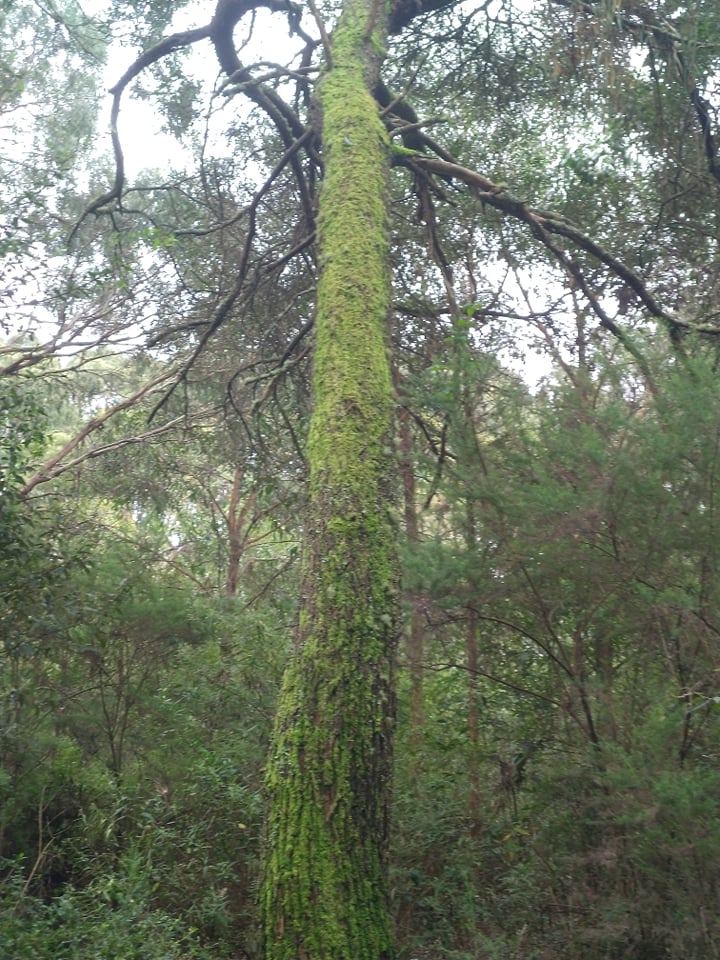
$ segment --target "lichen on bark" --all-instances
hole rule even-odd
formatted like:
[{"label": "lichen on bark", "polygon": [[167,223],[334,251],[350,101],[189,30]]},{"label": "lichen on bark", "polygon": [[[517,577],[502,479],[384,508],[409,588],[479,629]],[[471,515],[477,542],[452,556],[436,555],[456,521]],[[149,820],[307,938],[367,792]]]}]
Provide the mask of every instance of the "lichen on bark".
[{"label": "lichen on bark", "polygon": [[269,800],[268,845],[261,906],[266,960],[390,960],[393,949],[386,894],[385,863],[392,756],[397,590],[396,532],[391,501],[395,468],[392,448],[393,402],[385,335],[390,299],[387,187],[390,162],[389,142],[372,96],[387,29],[386,7],[376,0],[347,0],[332,37],[331,58],[317,91],[322,105],[325,172],[319,215],[319,275],[314,372],[315,401],[308,448],[312,508],[306,526],[303,588],[298,619],[298,648],[284,680],[267,774]]}]

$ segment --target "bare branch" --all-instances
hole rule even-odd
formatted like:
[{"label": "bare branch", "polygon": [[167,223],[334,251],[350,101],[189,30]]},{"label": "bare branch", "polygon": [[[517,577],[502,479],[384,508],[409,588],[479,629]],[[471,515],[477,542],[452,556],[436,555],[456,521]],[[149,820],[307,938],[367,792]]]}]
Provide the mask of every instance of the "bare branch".
[{"label": "bare branch", "polygon": [[[132,342],[137,339],[136,335],[127,331],[127,320],[114,322],[109,328],[94,333],[89,330],[94,324],[107,323],[118,308],[118,303],[109,303],[109,294],[102,298],[97,307],[74,316],[67,317],[64,304],[59,311],[58,327],[46,341],[25,343],[17,336],[0,348],[0,357],[13,357],[11,361],[0,367],[0,377],[14,375],[44,362],[53,357],[69,357],[103,347],[118,347],[122,344]],[[72,368],[65,366],[58,373],[65,374]]]},{"label": "bare branch", "polygon": [[[682,332],[692,332],[717,336],[720,332],[720,328],[713,325],[693,324],[664,309],[637,274],[561,215],[531,207],[488,178],[457,163],[409,152],[398,156],[398,163],[408,167],[417,173],[433,173],[465,183],[482,203],[502,211],[528,224],[535,236],[557,256],[558,248],[548,242],[547,234],[556,234],[570,240],[575,246],[589,254],[605,266],[634,292],[650,314],[663,322],[672,338],[677,344]],[[612,322],[610,328],[613,333],[620,329]]]},{"label": "bare branch", "polygon": [[[121,199],[125,180],[123,151],[118,130],[118,124],[122,95],[129,84],[144,70],[172,53],[206,39],[210,39],[214,46],[220,65],[231,80],[242,84],[244,93],[264,110],[276,125],[286,147],[290,149],[297,140],[307,143],[305,128],[291,108],[270,88],[255,80],[247,68],[240,63],[233,42],[233,29],[243,15],[261,6],[289,14],[292,28],[308,43],[314,42],[299,28],[301,10],[288,0],[219,0],[212,21],[202,27],[174,34],[163,39],[136,59],[110,91],[113,96],[111,112],[111,136],[115,161],[115,177],[112,187],[88,206],[74,226],[68,239],[71,243],[85,218]],[[302,173],[294,158],[294,151],[291,160],[307,213],[311,208]]]},{"label": "bare branch", "polygon": [[120,199],[124,184],[124,157],[118,130],[118,122],[122,95],[127,86],[145,69],[175,51],[191,45],[201,40],[210,38],[212,34],[212,24],[197,29],[174,34],[165,38],[138,57],[110,91],[113,96],[110,120],[112,145],[115,159],[115,180],[110,190],[92,202],[81,215],[71,231],[68,242],[72,242],[79,228],[87,217],[115,201]]},{"label": "bare branch", "polygon": [[[302,135],[280,159],[263,186],[258,190],[247,210],[250,220],[236,281],[229,293],[218,306],[210,323],[204,331],[186,363],[182,367],[177,378],[153,409],[149,417],[150,423],[158,412],[169,400],[175,391],[186,379],[190,370],[210,339],[228,318],[239,297],[247,278],[249,258],[256,231],[256,214],[259,204],[283,169],[304,143],[313,133],[309,130],[305,130]],[[276,264],[272,263],[269,273],[276,268]],[[305,242],[299,248],[304,249]]]},{"label": "bare branch", "polygon": [[66,458],[90,436],[103,428],[110,419],[119,413],[135,405],[167,381],[175,376],[177,369],[171,368],[147,383],[132,394],[92,419],[58,451],[40,466],[30,479],[26,482],[21,490],[21,495],[26,497],[39,485],[57,477],[85,460],[98,456],[102,453],[130,443],[142,442],[174,428],[184,418],[179,418],[140,436],[116,441],[88,451],[70,461]]},{"label": "bare branch", "polygon": [[391,34],[399,33],[415,19],[425,14],[451,7],[456,4],[456,0],[395,0],[391,7],[389,27]]}]

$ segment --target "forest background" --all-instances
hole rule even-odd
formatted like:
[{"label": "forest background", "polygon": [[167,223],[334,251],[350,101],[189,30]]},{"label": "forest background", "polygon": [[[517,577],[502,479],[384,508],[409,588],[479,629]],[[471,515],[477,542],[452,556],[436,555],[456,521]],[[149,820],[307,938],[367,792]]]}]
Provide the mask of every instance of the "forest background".
[{"label": "forest background", "polygon": [[[555,0],[530,4],[490,0],[459,5],[418,4],[391,38],[377,98],[394,144],[390,194],[392,306],[388,335],[396,410],[397,489],[403,577],[389,894],[394,936],[401,959],[704,960],[720,956],[719,540],[716,495],[719,461],[720,205],[720,13],[714,0]],[[308,513],[307,445],[318,263],[314,220],[323,167],[313,92],[340,6],[246,5],[233,35],[236,49],[262,25],[292,33],[298,49],[286,63],[252,62],[228,78],[214,37],[174,2],[117,0],[91,16],[74,2],[2,4],[0,253],[0,946],[12,960],[225,960],[262,954],[257,905],[266,829],[265,767],[280,683],[295,632]],[[150,104],[180,148],[173,164],[122,176],[122,141],[106,135],[105,58],[118,47],[127,54],[111,117],[121,135],[128,96]]]}]

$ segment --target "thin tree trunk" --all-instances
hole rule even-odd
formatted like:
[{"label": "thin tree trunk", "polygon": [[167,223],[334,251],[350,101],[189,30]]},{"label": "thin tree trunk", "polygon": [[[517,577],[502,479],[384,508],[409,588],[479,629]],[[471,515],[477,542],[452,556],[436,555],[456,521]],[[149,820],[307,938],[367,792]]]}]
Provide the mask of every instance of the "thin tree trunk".
[{"label": "thin tree trunk", "polygon": [[230,597],[235,597],[238,591],[241,560],[248,544],[248,540],[255,516],[253,513],[258,495],[257,486],[246,494],[245,500],[241,503],[242,486],[245,478],[244,467],[237,466],[235,470],[227,510],[221,512],[227,528],[228,540],[228,563],[225,587],[225,594]]},{"label": "thin tree trunk", "polygon": [[[416,751],[421,747],[423,735],[424,719],[423,669],[424,649],[424,621],[421,597],[417,591],[409,591],[410,612],[409,625],[406,644],[410,682],[410,716],[412,745]],[[411,547],[419,542],[419,529],[410,419],[407,408],[403,406],[399,409],[398,423],[400,471],[402,480],[405,535]],[[396,376],[396,391],[400,393],[400,387]]]},{"label": "thin tree trunk", "polygon": [[393,400],[385,339],[390,300],[387,195],[389,144],[372,95],[386,32],[385,5],[374,0],[347,0],[332,39],[331,62],[320,85],[325,166],[319,228],[321,275],[318,292],[314,380],[315,402],[309,444],[311,508],[305,534],[304,583],[299,612],[298,649],[285,675],[267,773],[269,800],[268,847],[261,907],[266,960],[385,960],[393,956],[385,877],[395,704],[394,665],[397,637],[397,550],[390,490],[396,469],[392,452]]},{"label": "thin tree trunk", "polygon": [[479,835],[481,823],[480,816],[480,763],[479,759],[480,731],[478,679],[479,660],[478,655],[478,628],[479,620],[477,610],[471,606],[467,610],[466,641],[466,663],[468,674],[468,701],[467,728],[470,752],[469,763],[469,787],[467,812],[472,836]]},{"label": "thin tree trunk", "polygon": [[226,596],[235,597],[237,593],[240,564],[243,546],[241,521],[242,515],[239,509],[241,488],[244,477],[244,470],[238,466],[235,470],[227,511],[226,520],[228,535],[228,564],[225,588]]},{"label": "thin tree trunk", "polygon": [[[480,761],[479,757],[480,737],[480,702],[478,686],[479,655],[478,642],[479,615],[475,605],[476,584],[474,575],[470,574],[468,586],[470,592],[466,624],[465,653],[468,681],[467,726],[469,746],[469,765],[468,769],[469,781],[467,812],[471,834],[475,837],[479,835],[481,826],[480,811]],[[466,519],[465,539],[469,557],[477,556],[477,526],[474,502],[469,498],[466,502]],[[466,410],[466,426],[472,430],[473,442],[475,443],[475,430],[469,406]]]}]

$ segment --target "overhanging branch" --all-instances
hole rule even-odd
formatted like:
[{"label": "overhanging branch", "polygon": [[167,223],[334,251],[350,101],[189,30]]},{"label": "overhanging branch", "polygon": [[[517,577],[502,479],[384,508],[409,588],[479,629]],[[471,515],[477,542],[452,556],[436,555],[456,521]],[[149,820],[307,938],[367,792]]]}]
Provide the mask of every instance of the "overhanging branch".
[{"label": "overhanging branch", "polygon": [[567,219],[556,213],[531,207],[485,176],[454,162],[405,151],[397,156],[397,163],[407,167],[417,174],[434,174],[464,183],[471,188],[473,195],[483,203],[501,211],[527,224],[535,237],[557,257],[557,248],[548,243],[548,234],[562,236],[602,264],[633,291],[651,315],[661,321],[674,341],[678,342],[682,333],[691,332],[716,336],[720,335],[720,327],[691,323],[664,309],[637,273],[584,233]]},{"label": "overhanging branch", "polygon": [[72,229],[69,239],[70,243],[87,217],[120,199],[124,185],[124,157],[118,129],[118,123],[122,96],[126,88],[142,71],[170,54],[211,36],[211,24],[197,29],[174,34],[163,39],[136,59],[110,91],[113,97],[110,121],[112,146],[115,160],[115,176],[113,184],[109,191],[96,199],[87,207]]}]

